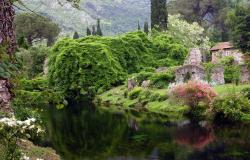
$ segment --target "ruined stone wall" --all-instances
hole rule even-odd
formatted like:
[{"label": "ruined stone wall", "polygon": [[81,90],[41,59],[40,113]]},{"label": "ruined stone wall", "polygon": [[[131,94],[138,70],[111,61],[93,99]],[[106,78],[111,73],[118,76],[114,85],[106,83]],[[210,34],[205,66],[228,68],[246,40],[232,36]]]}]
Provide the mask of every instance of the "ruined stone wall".
[{"label": "ruined stone wall", "polygon": [[222,66],[218,66],[214,68],[213,68],[212,72],[211,79],[214,84],[219,85],[225,84],[224,73],[224,68]]},{"label": "ruined stone wall", "polygon": [[245,83],[249,82],[249,72],[248,65],[241,65],[240,68],[240,81],[241,83]]},{"label": "ruined stone wall", "polygon": [[228,50],[224,50],[216,51],[212,52],[212,62],[214,63],[218,63],[221,58],[232,56],[233,58],[234,56],[235,64],[243,64],[244,62],[243,58],[243,54],[238,50],[232,49]]},{"label": "ruined stone wall", "polygon": [[192,48],[189,53],[186,60],[185,59],[184,65],[200,65],[202,62],[202,54],[200,50],[201,49],[196,48]]},{"label": "ruined stone wall", "polygon": [[[179,82],[184,82],[188,80],[204,80],[205,78],[205,69],[203,67],[195,65],[185,65],[179,68],[175,71],[176,82],[181,83]],[[190,79],[185,79],[188,74],[190,75]]]}]

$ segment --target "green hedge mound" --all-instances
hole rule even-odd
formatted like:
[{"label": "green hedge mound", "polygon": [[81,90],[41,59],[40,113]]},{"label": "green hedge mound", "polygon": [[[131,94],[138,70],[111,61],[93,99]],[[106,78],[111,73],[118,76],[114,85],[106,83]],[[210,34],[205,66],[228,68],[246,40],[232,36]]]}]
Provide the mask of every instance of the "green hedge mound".
[{"label": "green hedge mound", "polygon": [[148,37],[145,33],[138,31],[139,32],[127,33],[121,36],[109,37],[90,36],[79,39],[72,39],[68,38],[60,40],[53,48],[50,56],[49,67],[49,84],[55,89],[65,94],[67,98],[73,98],[100,93],[109,89],[113,86],[117,86],[123,83],[129,73],[137,73],[143,70],[147,70],[149,68],[155,68],[159,66],[164,66],[161,61],[165,61],[166,66],[172,66],[183,62],[187,49],[180,44],[172,40],[165,36],[161,36],[161,38],[152,37]]}]

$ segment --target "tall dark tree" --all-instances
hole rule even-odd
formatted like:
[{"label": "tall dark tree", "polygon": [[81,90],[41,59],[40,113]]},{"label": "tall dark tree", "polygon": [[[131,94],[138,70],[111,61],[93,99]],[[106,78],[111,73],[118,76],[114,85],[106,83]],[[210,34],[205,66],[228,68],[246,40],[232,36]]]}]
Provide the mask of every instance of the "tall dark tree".
[{"label": "tall dark tree", "polygon": [[246,6],[237,6],[236,9],[229,13],[228,18],[228,26],[230,26],[231,34],[231,39],[234,43],[236,47],[242,50],[243,52],[250,53],[250,5]]},{"label": "tall dark tree", "polygon": [[97,26],[96,35],[103,36],[102,29],[101,31],[100,19],[97,19]]},{"label": "tall dark tree", "polygon": [[168,18],[167,5],[167,1],[165,0],[151,0],[151,28],[155,28],[162,31],[167,29]]},{"label": "tall dark tree", "polygon": [[77,31],[75,31],[73,37],[73,39],[78,39],[79,37],[79,35]]},{"label": "tall dark tree", "polygon": [[87,28],[87,32],[86,32],[88,37],[89,36],[92,34],[90,29],[89,28],[88,26]]},{"label": "tall dark tree", "polygon": [[138,31],[140,31],[141,30],[140,21],[138,19]]},{"label": "tall dark tree", "polygon": [[144,24],[144,31],[148,36],[149,32],[149,28],[148,21],[145,21]]},{"label": "tall dark tree", "polygon": [[96,29],[94,25],[92,27],[92,35],[96,35],[97,33],[96,34]]},{"label": "tall dark tree", "polygon": [[[5,48],[7,44],[7,52],[10,56],[11,55],[14,53],[16,46],[16,40],[14,32],[14,24],[13,26],[14,16],[15,12],[13,6],[13,0],[0,0],[0,49],[3,48]],[[0,51],[1,52],[2,52],[1,50]],[[3,53],[0,53],[1,54]]]}]

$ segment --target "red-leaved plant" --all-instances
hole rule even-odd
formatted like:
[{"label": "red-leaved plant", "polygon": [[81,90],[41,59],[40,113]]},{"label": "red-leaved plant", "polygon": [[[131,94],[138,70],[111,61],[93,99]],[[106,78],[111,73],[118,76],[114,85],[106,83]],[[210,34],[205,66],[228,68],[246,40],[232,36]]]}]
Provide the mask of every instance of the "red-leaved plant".
[{"label": "red-leaved plant", "polygon": [[216,96],[217,95],[216,93],[210,85],[204,82],[200,81],[189,81],[189,82],[181,84],[178,84],[172,87],[172,88],[170,91],[174,96],[180,100],[181,100],[187,105],[191,107],[191,109],[193,109],[198,106],[199,103],[202,102],[208,105],[211,103]]}]

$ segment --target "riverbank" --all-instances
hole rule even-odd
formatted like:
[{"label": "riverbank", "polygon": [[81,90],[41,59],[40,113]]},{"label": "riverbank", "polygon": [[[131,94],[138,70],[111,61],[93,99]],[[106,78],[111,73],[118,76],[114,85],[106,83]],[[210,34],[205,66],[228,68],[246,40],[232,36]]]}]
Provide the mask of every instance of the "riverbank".
[{"label": "riverbank", "polygon": [[[127,86],[123,84],[123,86],[116,87],[108,91],[101,94],[97,95],[94,101],[97,104],[102,106],[106,108],[115,108],[119,110],[129,109],[131,110],[135,110],[139,112],[141,111],[155,113],[167,116],[171,122],[173,119],[173,121],[185,119],[184,114],[189,110],[188,106],[184,105],[178,101],[173,101],[171,97],[169,97],[167,88],[163,89],[149,88],[137,87],[131,91],[128,91]],[[237,86],[232,84],[224,84],[226,85],[215,86],[214,89],[219,97],[222,98],[227,94],[232,93],[238,93],[246,88],[250,88],[250,84],[242,84]],[[243,119],[248,120],[250,116],[246,114]]]}]

